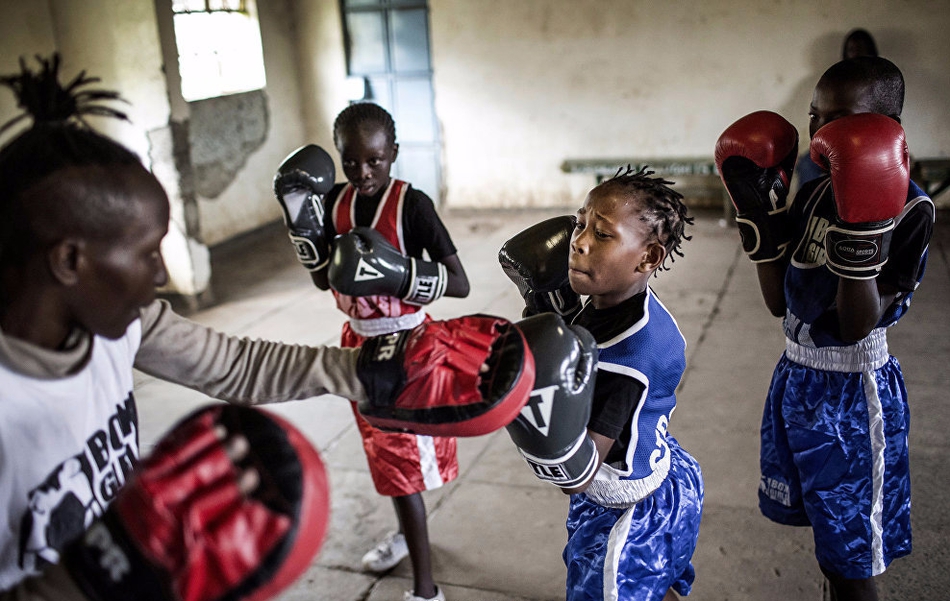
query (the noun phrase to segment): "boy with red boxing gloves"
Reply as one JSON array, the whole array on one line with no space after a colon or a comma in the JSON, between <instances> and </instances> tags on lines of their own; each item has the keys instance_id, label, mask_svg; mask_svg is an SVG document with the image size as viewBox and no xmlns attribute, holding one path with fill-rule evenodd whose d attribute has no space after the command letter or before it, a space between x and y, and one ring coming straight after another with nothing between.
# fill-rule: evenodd
<instances>
[{"instance_id":1,"label":"boy with red boxing gloves","mask_svg":"<svg viewBox=\"0 0 950 601\"><path fill-rule=\"evenodd\" d=\"M828 174L805 185L787 207L785 202L797 150L797 131L778 114L762 111L745 116L725 130L717 143L716 159L724 183L736 207L743 247L755 263L764 300L772 315L782 317L788 345L775 370L766 403L762 427L760 505L762 513L777 523L813 527L818 563L831 584L833 599L877 599L874 579L894 559L911 553L907 394L899 364L887 349L886 332L907 310L924 271L935 213L932 201L909 178L909 156L900 119L904 95L904 80L898 67L881 57L860 57L835 63L819 79L810 108L811 156Z\"/></svg>"}]
</instances>

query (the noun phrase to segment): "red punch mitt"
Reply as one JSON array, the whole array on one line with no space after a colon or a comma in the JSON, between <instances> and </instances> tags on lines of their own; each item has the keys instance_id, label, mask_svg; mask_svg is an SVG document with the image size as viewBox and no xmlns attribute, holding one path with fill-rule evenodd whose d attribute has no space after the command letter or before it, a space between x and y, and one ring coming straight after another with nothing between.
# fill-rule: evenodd
<instances>
[{"instance_id":1,"label":"red punch mitt","mask_svg":"<svg viewBox=\"0 0 950 601\"><path fill-rule=\"evenodd\" d=\"M826 266L840 277L852 279L870 279L875 277L888 259L890 240L896 217L902 212L906 203L910 177L909 154L902 126L892 118L876 113L862 113L839 118L820 128L813 137L810 148L812 160L829 170L838 219L828 227L825 236Z\"/></svg>"},{"instance_id":2,"label":"red punch mitt","mask_svg":"<svg viewBox=\"0 0 950 601\"><path fill-rule=\"evenodd\" d=\"M278 416L255 409L230 405L216 405L200 409L174 427L141 464L105 514L79 540L68 547L62 556L65 566L84 594L94 601L133 599L140 601L261 601L271 598L291 584L310 565L323 540L329 518L329 494L325 470L317 452L300 432ZM246 456L234 460L225 445L238 434L250 444ZM258 484L245 491L239 481L250 470L258 475Z\"/></svg>"},{"instance_id":3,"label":"red punch mitt","mask_svg":"<svg viewBox=\"0 0 950 601\"><path fill-rule=\"evenodd\" d=\"M358 404L359 412L374 426L381 429L407 431L422 435L449 436L477 436L492 432L505 426L515 418L527 401L534 383L534 359L520 330L504 318L474 315L443 321L427 322L413 329L367 339L361 347L357 372L370 400Z\"/></svg>"}]
</instances>

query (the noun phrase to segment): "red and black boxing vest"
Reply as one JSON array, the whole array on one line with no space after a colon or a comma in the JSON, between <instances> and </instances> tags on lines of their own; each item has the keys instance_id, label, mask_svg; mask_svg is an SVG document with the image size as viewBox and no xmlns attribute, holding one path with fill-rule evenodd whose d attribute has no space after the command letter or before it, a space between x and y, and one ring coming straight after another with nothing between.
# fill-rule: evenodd
<instances>
[{"instance_id":1,"label":"red and black boxing vest","mask_svg":"<svg viewBox=\"0 0 950 601\"><path fill-rule=\"evenodd\" d=\"M391 179L390 183L380 200L372 222L370 226L381 234L403 254L407 253L404 241L403 224L403 212L406 193L410 185L403 180ZM334 290L337 307L352 319L364 320L385 317L397 317L417 312L422 307L405 303L401 298L390 296L377 296L355 297L342 294ZM355 208L357 196L356 189L348 182L341 192L338 200L332 210L332 222L337 234L345 234L355 226Z\"/></svg>"}]
</instances>

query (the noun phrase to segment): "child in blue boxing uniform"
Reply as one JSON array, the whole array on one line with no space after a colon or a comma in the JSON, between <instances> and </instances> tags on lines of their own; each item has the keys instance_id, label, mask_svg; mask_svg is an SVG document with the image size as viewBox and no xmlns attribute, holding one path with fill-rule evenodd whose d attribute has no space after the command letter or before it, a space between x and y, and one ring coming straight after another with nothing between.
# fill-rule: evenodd
<instances>
[{"instance_id":1,"label":"child in blue boxing uniform","mask_svg":"<svg viewBox=\"0 0 950 601\"><path fill-rule=\"evenodd\" d=\"M690 559L696 546L704 494L700 465L666 430L676 402L675 391L685 369L685 341L675 321L648 284L649 279L677 251L684 236L684 226L690 222L680 195L666 186L667 182L642 173L618 175L593 189L578 212L569 255L569 278L572 290L589 298L573 323L591 331L599 347L597 377L588 432L596 445L601 464L593 479L572 492L567 523L569 538L563 555L568 568L568 599L676 599L674 591L687 596L695 575Z\"/></svg>"},{"instance_id":2,"label":"child in blue boxing uniform","mask_svg":"<svg viewBox=\"0 0 950 601\"><path fill-rule=\"evenodd\" d=\"M627 170L593 188L575 217L554 218L531 227L506 243L499 256L503 267L525 297L528 313L552 311L573 317L572 327L580 326L593 336L598 350L596 378L588 419L575 419L580 403L560 400L552 409L547 428L532 430L528 419L514 425L522 431L512 437L530 463L538 456L554 458L558 440L574 441L567 452L546 464L554 468L535 474L572 494L567 521L568 541L562 554L567 568L567 600L672 599L689 594L695 575L691 560L697 542L704 495L700 465L668 432L669 419L676 404L675 390L685 370L685 341L674 319L648 284L649 278L680 250L686 225L692 223L680 194L669 188L666 181ZM579 295L588 296L581 309Z\"/></svg>"},{"instance_id":3,"label":"child in blue boxing uniform","mask_svg":"<svg viewBox=\"0 0 950 601\"><path fill-rule=\"evenodd\" d=\"M716 151L723 179L737 206L751 207L744 216L744 244L756 264L762 295L772 315L782 317L787 347L774 372L763 416L759 500L762 513L777 523L813 527L818 564L832 586L832 599L878 599L874 579L892 560L911 553L908 451L909 409L900 365L888 352L886 331L904 315L923 276L935 213L932 201L909 178L909 159L900 122L905 86L899 68L881 57L860 57L837 62L822 75L815 89L810 110L811 157L829 173L803 186L785 212L784 201L790 168L784 158L795 151L795 129L777 114L760 111L737 121L721 135ZM756 202L769 209L757 213Z\"/></svg>"}]
</instances>

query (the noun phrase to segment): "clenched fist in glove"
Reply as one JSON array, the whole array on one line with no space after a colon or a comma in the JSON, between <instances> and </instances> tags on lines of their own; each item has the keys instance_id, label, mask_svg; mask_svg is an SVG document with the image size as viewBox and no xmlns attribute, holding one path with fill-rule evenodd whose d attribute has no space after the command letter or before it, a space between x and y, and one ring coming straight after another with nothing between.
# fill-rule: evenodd
<instances>
[{"instance_id":1,"label":"clenched fist in glove","mask_svg":"<svg viewBox=\"0 0 950 601\"><path fill-rule=\"evenodd\" d=\"M196 411L171 430L140 465L104 515L62 553L63 564L82 592L93 601L135 600L140 601L264 601L291 584L309 565L322 543L328 520L329 497L325 470L318 454L300 432L276 415L255 409L231 405L215 405Z\"/></svg>"},{"instance_id":2,"label":"clenched fist in glove","mask_svg":"<svg viewBox=\"0 0 950 601\"><path fill-rule=\"evenodd\" d=\"M812 160L829 170L837 213L837 222L828 227L825 236L826 266L840 277L852 279L870 279L875 277L887 260L894 221L906 204L909 182L909 155L903 128L892 118L876 113L862 113L839 118L821 127L813 136L810 149Z\"/></svg>"},{"instance_id":3,"label":"clenched fist in glove","mask_svg":"<svg viewBox=\"0 0 950 601\"><path fill-rule=\"evenodd\" d=\"M776 261L784 255L790 237L787 226L786 203L798 149L798 134L796 128L778 114L767 111L758 111L743 117L728 127L718 139L715 151L715 160L722 180L736 209L736 220L744 250L753 262Z\"/></svg>"},{"instance_id":4,"label":"clenched fist in glove","mask_svg":"<svg viewBox=\"0 0 950 601\"><path fill-rule=\"evenodd\" d=\"M561 317L552 313L545 313L516 322L524 335L535 358L535 380L531 397L516 419L507 426L508 433L537 477L565 489L575 488L587 481L599 468L600 463L594 442L589 436L587 430L595 381L597 357L597 346L593 336L583 327L566 325Z\"/></svg>"},{"instance_id":5,"label":"clenched fist in glove","mask_svg":"<svg viewBox=\"0 0 950 601\"><path fill-rule=\"evenodd\" d=\"M310 271L317 271L326 266L329 256L329 246L323 222L324 216L323 196L334 186L335 168L331 156L321 147L309 144L291 153L280 165L274 179L274 192L283 212L284 221L300 262Z\"/></svg>"},{"instance_id":6,"label":"clenched fist in glove","mask_svg":"<svg viewBox=\"0 0 950 601\"><path fill-rule=\"evenodd\" d=\"M553 312L563 316L569 322L581 309L580 296L571 288L568 277L568 260L571 236L576 225L576 219L572 216L561 216L542 221L517 234L505 243L499 251L499 261L507 276L518 288L526 304L524 317L546 312Z\"/></svg>"},{"instance_id":7,"label":"clenched fist in glove","mask_svg":"<svg viewBox=\"0 0 950 601\"><path fill-rule=\"evenodd\" d=\"M328 279L331 288L343 294L358 297L381 295L398 297L411 304L422 305L431 303L444 295L448 280L447 269L442 263L407 257L389 243L381 233L369 227L355 227L347 233L336 238L328 270Z\"/></svg>"},{"instance_id":8,"label":"clenched fist in glove","mask_svg":"<svg viewBox=\"0 0 950 601\"><path fill-rule=\"evenodd\" d=\"M368 338L360 348L357 373L370 401L358 403L358 410L369 423L381 429L404 430L423 435L446 436L477 436L495 431L512 421L527 401L535 380L534 359L520 330L505 319L483 315L474 315L443 321L431 321L409 330Z\"/></svg>"}]
</instances>

